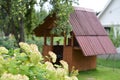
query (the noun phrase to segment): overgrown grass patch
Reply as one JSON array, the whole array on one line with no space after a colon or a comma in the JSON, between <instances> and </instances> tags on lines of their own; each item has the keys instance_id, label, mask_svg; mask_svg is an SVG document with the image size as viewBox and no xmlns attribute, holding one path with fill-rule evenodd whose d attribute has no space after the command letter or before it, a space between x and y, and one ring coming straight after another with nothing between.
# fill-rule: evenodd
<instances>
[{"instance_id":1,"label":"overgrown grass patch","mask_svg":"<svg viewBox=\"0 0 120 80\"><path fill-rule=\"evenodd\" d=\"M99 59L101 58L97 59L97 68L95 70L83 71L79 72L78 78L80 79L78 80L120 80L120 60L106 59L108 60L104 59Z\"/></svg>"},{"instance_id":2,"label":"overgrown grass patch","mask_svg":"<svg viewBox=\"0 0 120 80\"><path fill-rule=\"evenodd\" d=\"M98 60L97 58L97 65L100 65L113 68L117 68L120 69L120 60L112 59L103 59L99 58Z\"/></svg>"},{"instance_id":3,"label":"overgrown grass patch","mask_svg":"<svg viewBox=\"0 0 120 80\"><path fill-rule=\"evenodd\" d=\"M96 70L92 70L88 71L79 72L79 77L78 75L79 80L120 80L120 69L115 69L107 67L101 66L100 65L96 67L98 68Z\"/></svg>"}]
</instances>

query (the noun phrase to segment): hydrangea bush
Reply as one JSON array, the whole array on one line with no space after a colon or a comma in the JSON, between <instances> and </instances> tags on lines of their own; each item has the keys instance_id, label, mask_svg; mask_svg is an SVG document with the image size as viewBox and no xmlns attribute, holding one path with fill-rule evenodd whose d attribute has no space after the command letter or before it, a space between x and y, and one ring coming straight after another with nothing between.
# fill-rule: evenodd
<instances>
[{"instance_id":1,"label":"hydrangea bush","mask_svg":"<svg viewBox=\"0 0 120 80\"><path fill-rule=\"evenodd\" d=\"M20 48L16 49L14 49L14 51L9 51L4 47L0 47L0 80L78 80L78 78L76 76L78 71L73 71L70 73L69 74L68 68L68 64L64 61L62 60L60 61L61 65L57 65L57 67L55 63L53 66L53 64L56 60L56 55L52 52L50 50L49 54L52 60L51 61L53 62L48 61L44 62L44 58L43 57L39 51L37 46L34 44L30 44L30 45L26 43L21 42L20 44L19 42ZM13 55L10 55L11 53L12 52Z\"/></svg>"}]
</instances>

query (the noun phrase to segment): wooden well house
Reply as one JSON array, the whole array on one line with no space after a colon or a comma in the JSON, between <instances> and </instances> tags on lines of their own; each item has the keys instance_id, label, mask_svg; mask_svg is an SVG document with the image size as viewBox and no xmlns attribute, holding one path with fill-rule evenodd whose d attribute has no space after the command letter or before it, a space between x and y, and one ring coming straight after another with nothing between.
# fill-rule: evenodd
<instances>
[{"instance_id":1,"label":"wooden well house","mask_svg":"<svg viewBox=\"0 0 120 80\"><path fill-rule=\"evenodd\" d=\"M108 36L106 32L100 23L95 14L92 10L79 7L74 7L74 12L70 14L70 18L69 21L72 26L72 30L70 34L71 34L71 38L68 39L65 34L63 37L64 37L64 44L62 45L54 45L54 37L57 35L53 34L50 34L51 30L55 27L55 21L56 19L55 14L51 15L49 15L44 19L44 23L39 25L38 27L34 29L35 35L40 37L44 37L44 41L43 52L42 52L44 56L48 55L48 52L51 51L55 52L58 55L60 55L60 58L56 60L58 60L62 59L68 62L69 66L70 71L71 70L73 66L80 71L94 69L96 68L96 61L97 55L104 54L115 54L116 52L115 48ZM47 42L47 37L50 37L50 41L51 41L50 45L47 45L46 40Z\"/></svg>"}]
</instances>

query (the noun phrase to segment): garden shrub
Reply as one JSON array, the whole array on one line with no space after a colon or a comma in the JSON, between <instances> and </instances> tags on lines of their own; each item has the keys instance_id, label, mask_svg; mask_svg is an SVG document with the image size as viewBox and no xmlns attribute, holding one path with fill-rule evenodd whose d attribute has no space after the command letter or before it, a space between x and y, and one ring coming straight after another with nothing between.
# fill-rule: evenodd
<instances>
[{"instance_id":1,"label":"garden shrub","mask_svg":"<svg viewBox=\"0 0 120 80\"><path fill-rule=\"evenodd\" d=\"M42 47L44 43L44 39L40 37L40 38L34 36L33 38L27 39L26 37L25 41L26 39L26 43L31 44L36 44L38 47L39 51L42 51Z\"/></svg>"},{"instance_id":2,"label":"garden shrub","mask_svg":"<svg viewBox=\"0 0 120 80\"><path fill-rule=\"evenodd\" d=\"M26 43L21 42L19 45L20 45L20 48L15 49L11 51L9 51L4 47L0 47L0 80L78 80L76 76L77 75L77 71L72 71L74 72L69 73L68 68L68 64L64 61L62 60L60 61L61 65L54 66L57 64L52 65L54 64L52 63L54 63L56 59L56 55L52 52L50 50L49 54L53 62L48 61L44 62L44 59L39 51L37 46L34 44L30 44L30 45Z\"/></svg>"},{"instance_id":3,"label":"garden shrub","mask_svg":"<svg viewBox=\"0 0 120 80\"><path fill-rule=\"evenodd\" d=\"M3 46L7 48L8 49L14 49L15 47L15 40L10 38L0 38L0 46Z\"/></svg>"},{"instance_id":4,"label":"garden shrub","mask_svg":"<svg viewBox=\"0 0 120 80\"><path fill-rule=\"evenodd\" d=\"M11 50L17 48L18 46L14 37L9 37L1 38L0 36L0 46L3 46L10 50L11 48ZM29 44L36 44L37 45L39 50L42 51L43 41L44 43L43 38L38 38L34 36L34 38L29 38L25 37L25 42Z\"/></svg>"}]
</instances>

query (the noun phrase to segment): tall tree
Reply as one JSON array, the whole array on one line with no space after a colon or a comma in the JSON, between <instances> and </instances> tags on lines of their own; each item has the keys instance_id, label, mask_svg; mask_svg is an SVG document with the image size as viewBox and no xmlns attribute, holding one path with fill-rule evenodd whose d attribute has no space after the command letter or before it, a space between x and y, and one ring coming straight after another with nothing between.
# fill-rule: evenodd
<instances>
[{"instance_id":1,"label":"tall tree","mask_svg":"<svg viewBox=\"0 0 120 80\"><path fill-rule=\"evenodd\" d=\"M34 5L36 2L36 0L4 0L0 1L0 10L1 16L4 16L2 17L1 18L1 22L7 22L5 23L4 23L0 26L4 27L2 28L5 34L5 36L8 36L10 32L11 33L14 35L17 42L17 43L22 42L26 41L25 40L25 36L24 38L25 32L24 34L25 24L25 20L27 21L26 19L29 17L30 19L28 21L31 21L31 16L27 16L29 15L27 14L31 15L32 11L33 7L34 9Z\"/></svg>"},{"instance_id":2,"label":"tall tree","mask_svg":"<svg viewBox=\"0 0 120 80\"><path fill-rule=\"evenodd\" d=\"M35 10L34 5L37 4L37 0L0 0L0 27L4 32L6 37L7 36L11 33L14 35L17 42L17 43L22 42L26 41L25 40L25 33L25 31L24 33L25 30L27 35L32 33L32 30L35 25L37 21L35 21ZM54 32L58 31L60 32L64 32L66 33L69 28L68 29L69 23L68 21L69 15L72 11L72 3L76 1L79 1L77 0L40 0L40 7L42 10L42 7L47 1L51 7L51 11L50 9L49 13L55 13L57 18L60 19L55 23L57 24L57 28L52 31Z\"/></svg>"},{"instance_id":3,"label":"tall tree","mask_svg":"<svg viewBox=\"0 0 120 80\"><path fill-rule=\"evenodd\" d=\"M5 36L8 36L10 32L10 29L8 29L10 26L9 16L10 14L10 6L11 8L10 2L12 1L8 0L9 1L3 0L5 1L0 1L0 29L4 31Z\"/></svg>"}]
</instances>

